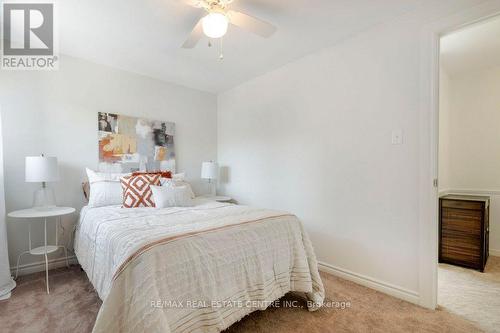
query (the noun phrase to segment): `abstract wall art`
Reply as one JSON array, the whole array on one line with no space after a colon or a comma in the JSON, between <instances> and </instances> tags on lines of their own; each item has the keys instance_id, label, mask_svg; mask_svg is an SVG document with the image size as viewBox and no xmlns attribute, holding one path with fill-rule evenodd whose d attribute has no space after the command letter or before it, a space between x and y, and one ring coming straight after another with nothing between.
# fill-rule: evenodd
<instances>
[{"instance_id":1,"label":"abstract wall art","mask_svg":"<svg viewBox=\"0 0 500 333\"><path fill-rule=\"evenodd\" d=\"M175 172L175 154L174 145L175 123L164 121L158 121L133 117L110 113L98 112L98 133L99 167L100 171L119 172L125 172L141 170L162 170Z\"/></svg>"}]
</instances>

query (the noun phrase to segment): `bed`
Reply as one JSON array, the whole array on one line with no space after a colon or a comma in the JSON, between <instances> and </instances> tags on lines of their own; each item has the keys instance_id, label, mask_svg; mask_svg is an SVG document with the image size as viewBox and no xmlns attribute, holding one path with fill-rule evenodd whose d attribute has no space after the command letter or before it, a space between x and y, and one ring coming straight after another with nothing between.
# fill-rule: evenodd
<instances>
[{"instance_id":1,"label":"bed","mask_svg":"<svg viewBox=\"0 0 500 333\"><path fill-rule=\"evenodd\" d=\"M103 302L95 323L93 332L220 332L253 311L266 309L271 303L291 291L303 294L308 299L307 306L311 312L322 306L324 291L313 249L299 219L289 213L218 202L197 198L193 207L151 208L124 209L119 206L111 206L95 208L83 207L75 235L75 252L79 262Z\"/></svg>"}]
</instances>

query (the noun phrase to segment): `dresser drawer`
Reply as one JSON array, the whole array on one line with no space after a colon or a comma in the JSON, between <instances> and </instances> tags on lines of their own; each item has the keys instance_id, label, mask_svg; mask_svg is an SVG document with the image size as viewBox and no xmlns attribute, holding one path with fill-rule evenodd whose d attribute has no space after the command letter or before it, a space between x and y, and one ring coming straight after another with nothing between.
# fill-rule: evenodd
<instances>
[{"instance_id":1,"label":"dresser drawer","mask_svg":"<svg viewBox=\"0 0 500 333\"><path fill-rule=\"evenodd\" d=\"M459 261L464 264L473 265L477 265L480 259L481 239L478 237L465 232L455 231L444 231L443 229L441 237L441 258L448 261Z\"/></svg>"},{"instance_id":2,"label":"dresser drawer","mask_svg":"<svg viewBox=\"0 0 500 333\"><path fill-rule=\"evenodd\" d=\"M454 231L466 233L476 236L478 236L481 234L481 230L482 212L475 210L460 209L454 208L444 208L443 206L441 213L441 222L442 232L448 231L452 232Z\"/></svg>"},{"instance_id":3,"label":"dresser drawer","mask_svg":"<svg viewBox=\"0 0 500 333\"><path fill-rule=\"evenodd\" d=\"M468 201L448 200L442 200L442 204L441 202L443 208L454 208L461 209L476 210L481 211L483 208L483 203L481 202Z\"/></svg>"},{"instance_id":4,"label":"dresser drawer","mask_svg":"<svg viewBox=\"0 0 500 333\"><path fill-rule=\"evenodd\" d=\"M474 250L465 247L465 248L458 246L454 245L448 247L443 244L441 251L441 255L440 262L455 263L475 268L480 268L481 257L478 249Z\"/></svg>"},{"instance_id":5,"label":"dresser drawer","mask_svg":"<svg viewBox=\"0 0 500 333\"><path fill-rule=\"evenodd\" d=\"M465 250L473 250L477 251L481 245L481 239L467 233L459 232L442 232L442 245L445 247L456 247Z\"/></svg>"}]
</instances>

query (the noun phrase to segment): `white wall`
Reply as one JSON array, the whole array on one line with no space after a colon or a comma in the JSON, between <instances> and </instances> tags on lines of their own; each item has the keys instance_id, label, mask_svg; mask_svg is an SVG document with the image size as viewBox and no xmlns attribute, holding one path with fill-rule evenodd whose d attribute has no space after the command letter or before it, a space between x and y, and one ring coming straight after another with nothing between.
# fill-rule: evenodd
<instances>
[{"instance_id":1,"label":"white wall","mask_svg":"<svg viewBox=\"0 0 500 333\"><path fill-rule=\"evenodd\" d=\"M419 132L421 36L425 20L457 11L458 2L439 2L443 6L423 16L409 15L361 33L336 45L288 64L219 95L218 102L218 153L220 165L229 167L226 183L220 184L220 191L233 197L241 203L287 210L296 214L303 222L312 239L319 260L334 271L346 273L356 279L419 303L419 209L420 141ZM391 145L391 132L400 128L404 133L403 145Z\"/></svg>"},{"instance_id":2,"label":"white wall","mask_svg":"<svg viewBox=\"0 0 500 333\"><path fill-rule=\"evenodd\" d=\"M417 213L418 189L418 71L419 53L414 41L418 36L417 26L409 23L396 28L386 27L365 33L336 46L304 58L249 82L219 96L218 151L220 164L230 166L229 182L222 187L222 191L234 197L240 202L292 211L302 219L311 237L319 260L339 268L417 292L418 288L417 244L418 226ZM391 145L391 133L392 129L402 129L404 133L404 145Z\"/></svg>"},{"instance_id":3,"label":"white wall","mask_svg":"<svg viewBox=\"0 0 500 333\"><path fill-rule=\"evenodd\" d=\"M175 139L178 171L185 171L193 184L196 192L204 191L199 177L202 160L216 160L216 95L205 93L69 57L62 57L59 71L50 72L17 72L1 71L0 76L0 104L3 120L6 205L8 211L29 207L32 203L32 194L39 184L24 183L24 157L42 153L59 157L61 180L54 185L58 204L79 208L84 204L80 187L85 167L98 168L97 111L111 112L154 119L172 121L176 123ZM8 229L9 251L11 265L15 264L18 254L27 248L27 225L9 218ZM69 225L76 219L76 215L66 221L65 241L70 231ZM24 263L39 261L41 257L26 256ZM42 242L42 229L38 228L34 241Z\"/></svg>"},{"instance_id":4,"label":"white wall","mask_svg":"<svg viewBox=\"0 0 500 333\"><path fill-rule=\"evenodd\" d=\"M485 194L491 196L490 231L490 250L492 254L500 255L500 110L500 67L476 72L465 73L458 76L451 76L442 81L447 81L448 88L443 97L448 108L440 109L440 137L448 137L448 143L445 138L444 145L440 143L440 162L448 166L440 171L440 177L448 180L441 185L440 191Z\"/></svg>"}]
</instances>

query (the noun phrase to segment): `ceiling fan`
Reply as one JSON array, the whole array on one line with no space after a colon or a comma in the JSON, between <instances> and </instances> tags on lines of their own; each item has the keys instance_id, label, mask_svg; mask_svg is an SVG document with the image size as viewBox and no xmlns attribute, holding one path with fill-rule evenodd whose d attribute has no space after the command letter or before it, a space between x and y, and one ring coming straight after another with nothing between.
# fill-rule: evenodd
<instances>
[{"instance_id":1,"label":"ceiling fan","mask_svg":"<svg viewBox=\"0 0 500 333\"><path fill-rule=\"evenodd\" d=\"M188 38L181 47L186 48L194 48L201 38L205 35L210 38L214 39L221 38L227 33L229 23L263 37L267 38L274 34L277 28L269 23L254 17L234 10L231 10L227 7L235 0L193 0L187 3L196 8L204 9L208 14L199 20Z\"/></svg>"}]
</instances>

